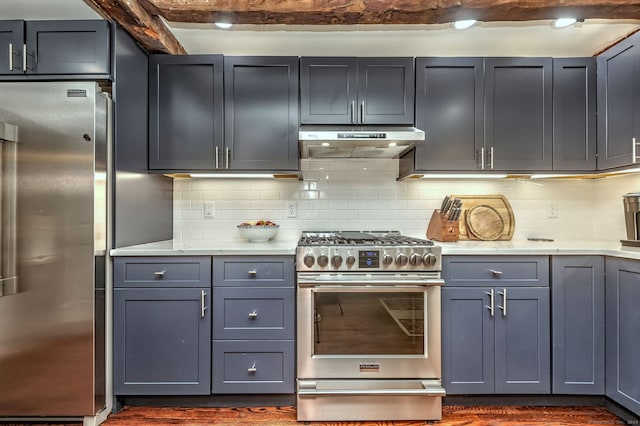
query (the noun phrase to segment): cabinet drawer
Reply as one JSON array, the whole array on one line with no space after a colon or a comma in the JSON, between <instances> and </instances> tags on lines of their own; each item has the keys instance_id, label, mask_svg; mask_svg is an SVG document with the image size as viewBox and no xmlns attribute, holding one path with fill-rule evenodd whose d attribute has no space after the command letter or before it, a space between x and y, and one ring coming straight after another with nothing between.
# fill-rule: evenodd
<instances>
[{"instance_id":1,"label":"cabinet drawer","mask_svg":"<svg viewBox=\"0 0 640 426\"><path fill-rule=\"evenodd\" d=\"M466 287L479 286L549 286L549 260L547 256L444 256L443 261L443 269L442 274L446 286L462 286Z\"/></svg>"},{"instance_id":2,"label":"cabinet drawer","mask_svg":"<svg viewBox=\"0 0 640 426\"><path fill-rule=\"evenodd\" d=\"M248 256L243 257L214 257L213 262L213 270L214 286L234 286L232 287L245 286L253 287L260 286L285 287L294 287L294 260L293 256L289 257L277 256Z\"/></svg>"},{"instance_id":3,"label":"cabinet drawer","mask_svg":"<svg viewBox=\"0 0 640 426\"><path fill-rule=\"evenodd\" d=\"M270 339L281 340L294 338L294 304L295 290L287 288L236 288L225 287L221 288L214 288L213 295L214 304L213 321L213 339L235 339L239 340L254 339Z\"/></svg>"},{"instance_id":4,"label":"cabinet drawer","mask_svg":"<svg viewBox=\"0 0 640 426\"><path fill-rule=\"evenodd\" d=\"M265 393L294 393L294 341L223 341L213 340L212 393L219 394L248 393L252 394Z\"/></svg>"},{"instance_id":5,"label":"cabinet drawer","mask_svg":"<svg viewBox=\"0 0 640 426\"><path fill-rule=\"evenodd\" d=\"M114 264L114 287L120 287L195 287L209 287L211 283L211 257L182 257L138 257L116 258Z\"/></svg>"}]
</instances>

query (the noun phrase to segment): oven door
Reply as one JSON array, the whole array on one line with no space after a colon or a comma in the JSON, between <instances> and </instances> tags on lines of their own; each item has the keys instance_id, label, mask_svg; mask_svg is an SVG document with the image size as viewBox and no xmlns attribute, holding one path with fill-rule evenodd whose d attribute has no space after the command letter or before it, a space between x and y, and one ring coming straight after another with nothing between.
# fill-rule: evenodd
<instances>
[{"instance_id":1,"label":"oven door","mask_svg":"<svg viewBox=\"0 0 640 426\"><path fill-rule=\"evenodd\" d=\"M297 352L299 378L328 379L372 379L441 378L440 289L443 281L438 278L427 279L407 277L390 280L380 276L377 281L352 279L340 279L334 276L330 282L323 277L299 274L297 302L298 318Z\"/></svg>"}]
</instances>

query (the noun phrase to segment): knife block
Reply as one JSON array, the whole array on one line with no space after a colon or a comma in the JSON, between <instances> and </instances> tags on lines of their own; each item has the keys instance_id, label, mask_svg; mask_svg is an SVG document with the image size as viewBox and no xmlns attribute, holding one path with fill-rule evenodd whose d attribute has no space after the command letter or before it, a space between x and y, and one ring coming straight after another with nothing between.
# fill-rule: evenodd
<instances>
[{"instance_id":1,"label":"knife block","mask_svg":"<svg viewBox=\"0 0 640 426\"><path fill-rule=\"evenodd\" d=\"M428 227L426 235L428 239L444 242L455 242L459 240L459 221L447 221L445 215L441 214L440 210L434 210L428 225Z\"/></svg>"}]
</instances>

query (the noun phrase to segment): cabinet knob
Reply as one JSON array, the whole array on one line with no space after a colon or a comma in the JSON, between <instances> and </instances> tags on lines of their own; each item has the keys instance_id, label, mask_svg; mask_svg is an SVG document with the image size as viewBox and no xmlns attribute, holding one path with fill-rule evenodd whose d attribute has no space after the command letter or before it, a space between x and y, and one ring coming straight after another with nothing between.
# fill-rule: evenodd
<instances>
[{"instance_id":1,"label":"cabinet knob","mask_svg":"<svg viewBox=\"0 0 640 426\"><path fill-rule=\"evenodd\" d=\"M256 319L258 315L256 311L255 310L247 315L251 319Z\"/></svg>"}]
</instances>

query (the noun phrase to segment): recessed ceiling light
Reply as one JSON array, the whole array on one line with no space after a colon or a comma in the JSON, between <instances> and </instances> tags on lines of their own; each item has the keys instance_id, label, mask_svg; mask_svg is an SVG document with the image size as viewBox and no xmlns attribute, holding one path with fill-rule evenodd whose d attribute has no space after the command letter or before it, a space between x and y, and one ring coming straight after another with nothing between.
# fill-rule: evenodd
<instances>
[{"instance_id":1,"label":"recessed ceiling light","mask_svg":"<svg viewBox=\"0 0 640 426\"><path fill-rule=\"evenodd\" d=\"M572 25L576 23L578 19L572 18L558 18L560 19L556 19L553 23L553 27L558 28L564 28Z\"/></svg>"},{"instance_id":2,"label":"recessed ceiling light","mask_svg":"<svg viewBox=\"0 0 640 426\"><path fill-rule=\"evenodd\" d=\"M471 20L465 20L455 21L452 26L456 29L461 30L469 28L474 25L477 21L473 19L469 19Z\"/></svg>"},{"instance_id":3,"label":"recessed ceiling light","mask_svg":"<svg viewBox=\"0 0 640 426\"><path fill-rule=\"evenodd\" d=\"M224 22L216 22L215 25L220 28L223 29L228 29L232 27L232 23Z\"/></svg>"}]
</instances>

